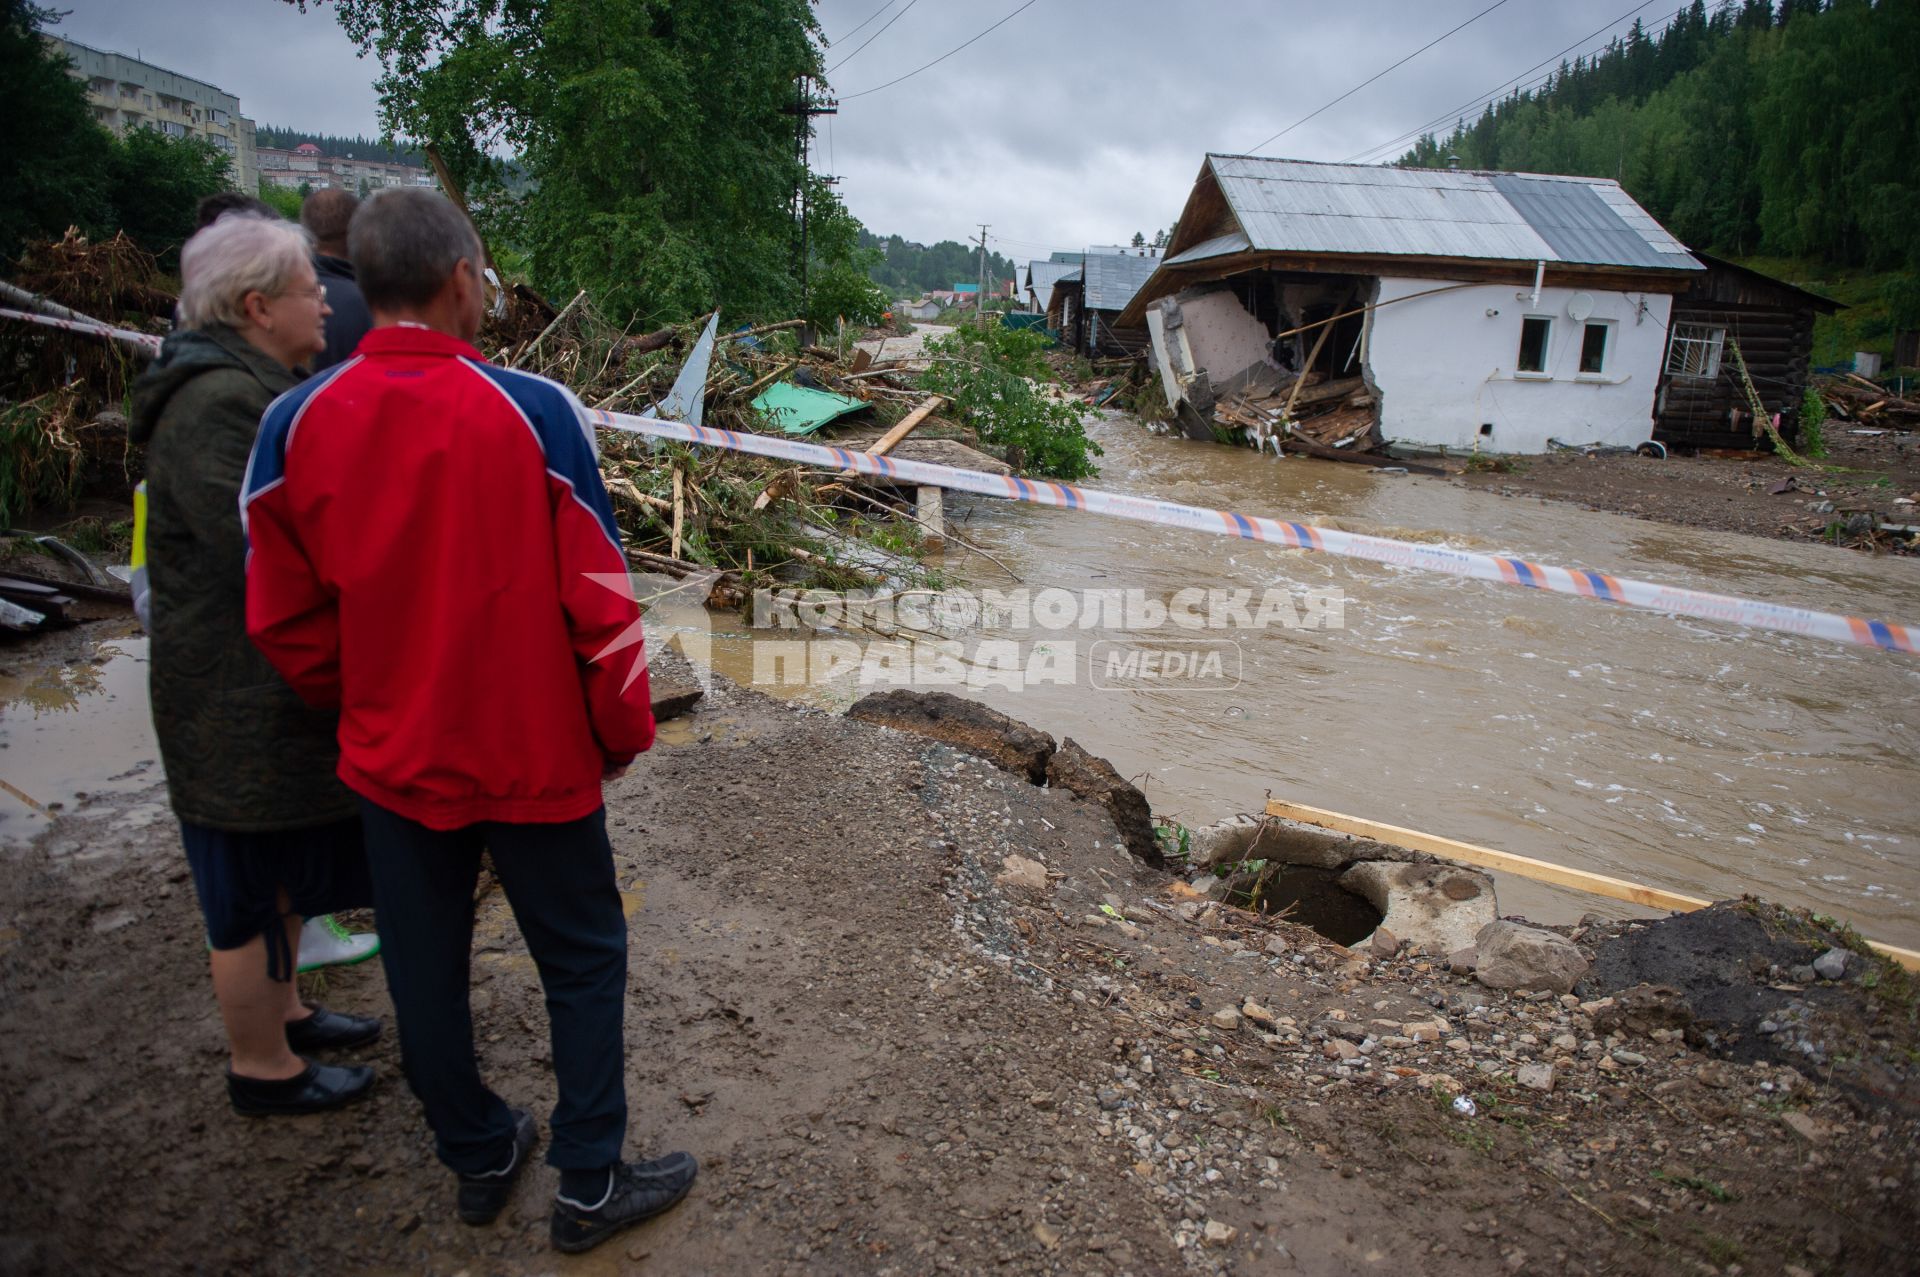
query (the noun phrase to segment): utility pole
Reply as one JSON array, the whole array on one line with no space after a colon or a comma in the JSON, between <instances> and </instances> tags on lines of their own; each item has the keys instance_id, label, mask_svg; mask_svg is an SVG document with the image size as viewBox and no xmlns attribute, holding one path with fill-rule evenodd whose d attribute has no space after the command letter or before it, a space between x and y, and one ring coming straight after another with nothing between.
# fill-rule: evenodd
<instances>
[{"instance_id":1,"label":"utility pole","mask_svg":"<svg viewBox=\"0 0 1920 1277\"><path fill-rule=\"evenodd\" d=\"M980 224L979 292L976 302L976 315L982 329L986 327L985 311L987 280L987 268L986 261L988 224Z\"/></svg>"},{"instance_id":2,"label":"utility pole","mask_svg":"<svg viewBox=\"0 0 1920 1277\"><path fill-rule=\"evenodd\" d=\"M815 98L810 74L796 76L796 96L793 104L782 108L782 113L795 116L795 156L796 176L790 205L793 218L792 270L800 291L802 315L807 311L809 297L809 267L810 249L808 221L810 209L809 176L809 149L812 132L811 121L815 116L837 114L837 100L830 97Z\"/></svg>"}]
</instances>

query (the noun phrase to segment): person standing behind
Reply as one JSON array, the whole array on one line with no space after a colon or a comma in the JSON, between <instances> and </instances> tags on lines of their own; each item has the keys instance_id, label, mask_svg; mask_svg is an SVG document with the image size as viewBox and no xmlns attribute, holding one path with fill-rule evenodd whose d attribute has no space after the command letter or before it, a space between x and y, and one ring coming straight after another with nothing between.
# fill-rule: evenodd
<instances>
[{"instance_id":1,"label":"person standing behind","mask_svg":"<svg viewBox=\"0 0 1920 1277\"><path fill-rule=\"evenodd\" d=\"M537 1136L531 1116L508 1107L479 1077L469 1002L474 889L482 850L488 852L546 990L556 1088L548 1161L561 1171L549 1231L557 1249L579 1252L671 1207L690 1191L698 1166L685 1152L635 1164L621 1161L626 1122L623 1033L628 938L606 827L601 786L652 744L654 728L639 617L584 408L568 390L541 377L491 366L473 347L484 309L481 246L465 216L436 192L405 188L377 193L359 210L349 234L352 262L376 323L349 364L280 398L263 421L242 501L249 535L248 630L265 655L312 705L340 707L340 776L360 797L379 914L406 921L383 938L406 1075L457 1183L457 1213L470 1224L490 1223L506 1205Z\"/></svg>"},{"instance_id":2,"label":"person standing behind","mask_svg":"<svg viewBox=\"0 0 1920 1277\"><path fill-rule=\"evenodd\" d=\"M335 718L309 709L248 641L245 620L245 542L238 510L243 474L264 410L299 379L293 368L319 349L327 302L311 268L306 233L286 222L230 212L191 238L182 249L181 325L134 387L131 440L147 447L148 512L146 533L151 609L151 702L167 783L208 934L212 981L231 1049L227 1085L232 1106L243 1115L302 1114L334 1107L362 1096L374 1081L371 1068L313 1064L297 1052L367 1044L380 1033L381 1022L303 1005L294 981L303 916L372 903L354 798L336 779Z\"/></svg>"},{"instance_id":3,"label":"person standing behind","mask_svg":"<svg viewBox=\"0 0 1920 1277\"><path fill-rule=\"evenodd\" d=\"M321 283L325 287L332 312L326 323L326 349L312 361L312 372L319 373L348 359L374 323L356 280L354 269L348 257L349 227L361 201L347 191L328 188L308 194L300 209L300 222L315 240L314 268Z\"/></svg>"}]
</instances>

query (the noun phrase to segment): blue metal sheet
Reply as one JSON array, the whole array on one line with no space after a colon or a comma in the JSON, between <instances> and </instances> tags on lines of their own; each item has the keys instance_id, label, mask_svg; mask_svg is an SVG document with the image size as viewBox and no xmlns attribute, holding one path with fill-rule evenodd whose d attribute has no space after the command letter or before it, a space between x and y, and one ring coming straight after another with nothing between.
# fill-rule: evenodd
<instances>
[{"instance_id":1,"label":"blue metal sheet","mask_svg":"<svg viewBox=\"0 0 1920 1277\"><path fill-rule=\"evenodd\" d=\"M1673 256L1657 251L1642 234L1629 226L1587 182L1494 172L1488 180L1553 249L1557 260L1573 263L1635 266L1670 270L1675 264Z\"/></svg>"}]
</instances>

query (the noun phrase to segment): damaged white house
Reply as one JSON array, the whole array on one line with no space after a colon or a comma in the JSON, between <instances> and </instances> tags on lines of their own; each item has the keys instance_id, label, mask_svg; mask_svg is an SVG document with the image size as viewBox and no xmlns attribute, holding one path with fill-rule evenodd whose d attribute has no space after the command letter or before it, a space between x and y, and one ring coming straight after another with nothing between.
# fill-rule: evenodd
<instances>
[{"instance_id":1,"label":"damaged white house","mask_svg":"<svg viewBox=\"0 0 1920 1277\"><path fill-rule=\"evenodd\" d=\"M1257 443L1288 426L1322 444L1537 453L1557 442L1637 446L1651 436L1672 300L1698 276L1702 266L1613 181L1581 177L1341 165L1209 154L1158 268L1117 319L1120 326L1146 327L1156 370L1186 432L1206 438L1218 427L1245 429Z\"/></svg>"}]
</instances>

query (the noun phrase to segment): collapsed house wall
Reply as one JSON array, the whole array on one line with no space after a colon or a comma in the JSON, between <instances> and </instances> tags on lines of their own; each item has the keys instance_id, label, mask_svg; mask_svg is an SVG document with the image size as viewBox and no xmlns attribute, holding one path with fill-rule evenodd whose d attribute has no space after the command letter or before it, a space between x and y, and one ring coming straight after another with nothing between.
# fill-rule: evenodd
<instances>
[{"instance_id":1,"label":"collapsed house wall","mask_svg":"<svg viewBox=\"0 0 1920 1277\"><path fill-rule=\"evenodd\" d=\"M1670 295L1556 287L1542 288L1535 303L1531 288L1504 284L1468 286L1413 300L1400 300L1447 285L1440 280L1382 277L1365 344L1368 371L1381 396L1383 437L1392 442L1506 453L1545 453L1550 437L1565 442L1636 446L1651 437L1655 397L1672 301ZM1541 371L1518 371L1525 322L1529 318L1547 322ZM1599 373L1581 371L1589 325L1605 328L1605 350Z\"/></svg>"}]
</instances>

